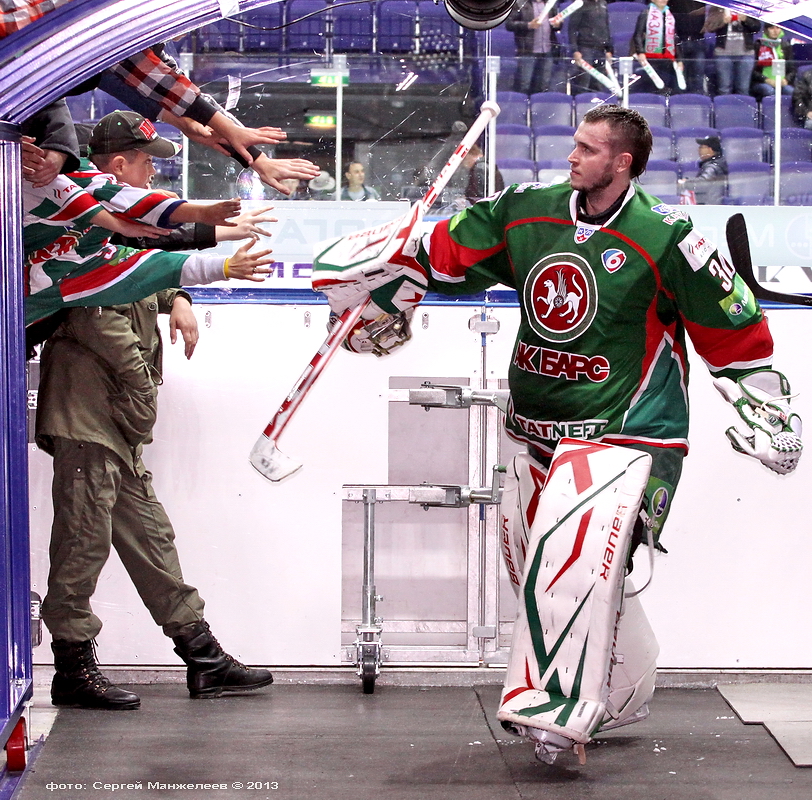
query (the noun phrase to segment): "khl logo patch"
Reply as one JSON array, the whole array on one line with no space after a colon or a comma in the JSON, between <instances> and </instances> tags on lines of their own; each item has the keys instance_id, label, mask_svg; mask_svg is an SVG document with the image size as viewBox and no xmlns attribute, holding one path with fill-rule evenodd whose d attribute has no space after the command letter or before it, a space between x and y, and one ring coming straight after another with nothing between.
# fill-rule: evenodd
<instances>
[{"instance_id":1,"label":"khl logo patch","mask_svg":"<svg viewBox=\"0 0 812 800\"><path fill-rule=\"evenodd\" d=\"M595 226L591 226L580 222L576 227L574 239L576 244L585 244L589 239L600 227Z\"/></svg>"}]
</instances>

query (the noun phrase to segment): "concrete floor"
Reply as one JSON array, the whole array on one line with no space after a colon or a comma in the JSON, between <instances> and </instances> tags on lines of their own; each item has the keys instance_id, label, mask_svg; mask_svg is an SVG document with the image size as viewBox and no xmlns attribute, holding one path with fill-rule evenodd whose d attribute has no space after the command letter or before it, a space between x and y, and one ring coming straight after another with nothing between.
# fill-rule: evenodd
<instances>
[{"instance_id":1,"label":"concrete floor","mask_svg":"<svg viewBox=\"0 0 812 800\"><path fill-rule=\"evenodd\" d=\"M502 731L494 716L500 691L497 685L458 687L414 687L378 685L373 695L363 695L358 685L277 685L254 694L211 701L191 701L178 683L134 687L142 697L142 709L123 713L62 709L18 789L15 800L84 800L169 798L249 800L426 800L492 800L511 797L527 800L733 800L808 800L812 795L812 770L796 769L762 725L744 725L715 689L657 689L649 720L603 735L587 749L587 763L583 767L570 757L551 767L533 760L533 747ZM171 784L225 784L225 788L163 788ZM113 788L113 784L138 783L142 788Z\"/></svg>"}]
</instances>

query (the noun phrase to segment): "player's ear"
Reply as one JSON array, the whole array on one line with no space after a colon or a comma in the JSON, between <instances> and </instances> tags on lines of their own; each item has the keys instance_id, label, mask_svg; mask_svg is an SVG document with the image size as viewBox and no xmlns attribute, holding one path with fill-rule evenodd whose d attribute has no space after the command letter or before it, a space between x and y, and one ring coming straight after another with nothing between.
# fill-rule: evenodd
<instances>
[{"instance_id":1,"label":"player's ear","mask_svg":"<svg viewBox=\"0 0 812 800\"><path fill-rule=\"evenodd\" d=\"M622 152L616 156L615 163L615 169L619 174L630 169L633 159L632 155L627 152Z\"/></svg>"}]
</instances>

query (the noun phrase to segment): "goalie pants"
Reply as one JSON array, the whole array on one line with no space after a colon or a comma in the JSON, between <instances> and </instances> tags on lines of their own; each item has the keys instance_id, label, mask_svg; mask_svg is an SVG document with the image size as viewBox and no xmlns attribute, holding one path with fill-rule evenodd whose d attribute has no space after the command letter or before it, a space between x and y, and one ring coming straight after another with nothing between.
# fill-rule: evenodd
<instances>
[{"instance_id":1,"label":"goalie pants","mask_svg":"<svg viewBox=\"0 0 812 800\"><path fill-rule=\"evenodd\" d=\"M649 454L652 459L651 473L645 490L641 510L649 519L655 544L659 547L659 540L668 515L675 492L681 476L685 452L680 448L656 447L643 444L633 444L629 448ZM533 458L540 462L545 472L549 468L550 458L542 455L531 446L527 450ZM633 547L641 543L635 538ZM639 535L639 528L634 533ZM645 545L645 539L641 542Z\"/></svg>"},{"instance_id":2,"label":"goalie pants","mask_svg":"<svg viewBox=\"0 0 812 800\"><path fill-rule=\"evenodd\" d=\"M181 627L202 620L204 604L196 589L183 581L172 524L152 488L152 477L138 458L134 471L123 464L120 458L103 445L54 437L54 474L52 491L54 510L50 547L50 568L47 594L42 606L42 617L53 638L76 642L94 639L103 624L93 612L90 603L102 570L114 546L146 607L167 636L176 635Z\"/></svg>"}]
</instances>

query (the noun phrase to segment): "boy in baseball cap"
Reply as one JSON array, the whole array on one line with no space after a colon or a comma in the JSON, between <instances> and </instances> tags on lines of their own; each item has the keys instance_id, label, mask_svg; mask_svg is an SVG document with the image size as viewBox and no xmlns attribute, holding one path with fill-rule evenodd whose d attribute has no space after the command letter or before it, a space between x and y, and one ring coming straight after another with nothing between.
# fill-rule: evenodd
<instances>
[{"instance_id":1,"label":"boy in baseball cap","mask_svg":"<svg viewBox=\"0 0 812 800\"><path fill-rule=\"evenodd\" d=\"M118 110L106 115L93 129L88 145L91 156L113 154L131 150L139 150L160 158L171 158L181 150L180 145L159 136L151 122L135 112Z\"/></svg>"},{"instance_id":2,"label":"boy in baseball cap","mask_svg":"<svg viewBox=\"0 0 812 800\"><path fill-rule=\"evenodd\" d=\"M180 145L160 136L150 121L133 111L115 111L102 118L92 130L88 144L89 158L100 171L114 175L118 181L140 188L149 188L155 173L153 157L168 159L174 157L181 149Z\"/></svg>"}]
</instances>

